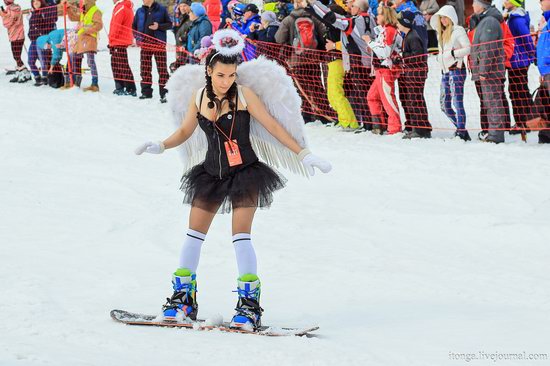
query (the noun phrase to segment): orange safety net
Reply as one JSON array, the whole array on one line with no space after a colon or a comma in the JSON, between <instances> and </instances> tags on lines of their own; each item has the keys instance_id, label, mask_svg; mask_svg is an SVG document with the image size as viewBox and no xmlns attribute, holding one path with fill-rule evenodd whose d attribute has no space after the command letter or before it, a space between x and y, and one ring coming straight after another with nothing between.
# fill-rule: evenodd
<instances>
[{"instance_id":1,"label":"orange safety net","mask_svg":"<svg viewBox=\"0 0 550 366\"><path fill-rule=\"evenodd\" d=\"M504 40L472 45L469 50L459 49L447 51L440 55L426 54L405 57L393 53L390 68L376 55L370 58L349 54L349 63L340 52L305 49L271 43L247 41L244 59L262 56L274 60L284 67L294 81L303 101L302 107L306 120L319 119L340 124L344 128L355 128L362 125L368 129L378 129L391 134L407 129L416 129L420 131L442 130L525 131L531 129L547 129L550 80L540 80L536 68L532 65L536 58L534 46L550 52L550 44L536 45L539 34L513 38L509 36ZM186 43L169 44L156 36L155 29L141 33L132 28L132 20L110 27L108 34L111 70L98 70L96 61L99 33L104 31L106 24L85 24L80 20L85 11L81 6L61 5L31 10L28 23L31 46L28 50L30 69L34 75L61 74L64 84L79 84L83 73L82 62L86 56L92 79L114 79L116 89L138 91L137 82L142 93L150 93L153 85L158 85L162 94L170 73L186 63L199 63L200 59L186 50ZM49 37L56 29L59 14L63 21L63 39ZM135 44L139 47L139 60L131 59L136 53L129 54L127 49ZM153 59L158 74L158 78L153 78ZM39 42L39 37L49 36L47 43ZM95 46L86 48L95 40ZM163 31L171 32L171 27Z\"/></svg>"}]
</instances>

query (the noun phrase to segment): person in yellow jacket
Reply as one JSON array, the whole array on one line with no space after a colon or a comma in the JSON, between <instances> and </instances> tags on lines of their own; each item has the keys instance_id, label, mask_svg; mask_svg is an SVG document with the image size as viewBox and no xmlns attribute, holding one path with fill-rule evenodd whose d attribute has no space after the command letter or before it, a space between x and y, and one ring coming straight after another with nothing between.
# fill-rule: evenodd
<instances>
[{"instance_id":1,"label":"person in yellow jacket","mask_svg":"<svg viewBox=\"0 0 550 366\"><path fill-rule=\"evenodd\" d=\"M355 130L359 128L358 122L350 102L345 94L344 88L345 72L342 59L342 47L340 31L329 26L327 36L326 49L335 60L328 63L327 88L327 96L330 106L337 112L338 124L336 125L346 130ZM346 5L342 1L330 4L330 10L340 15L345 16L347 11Z\"/></svg>"},{"instance_id":2,"label":"person in yellow jacket","mask_svg":"<svg viewBox=\"0 0 550 366\"><path fill-rule=\"evenodd\" d=\"M74 82L79 88L82 77L81 68L84 55L85 53L87 57L87 62L92 74L92 85L82 90L86 91L99 92L97 67L95 60L95 55L97 51L99 31L103 28L102 13L96 6L96 0L84 0L82 10L73 5L68 5L68 16L70 20L79 22L78 27L74 58L72 68L74 76ZM62 4L68 0L62 0Z\"/></svg>"}]
</instances>

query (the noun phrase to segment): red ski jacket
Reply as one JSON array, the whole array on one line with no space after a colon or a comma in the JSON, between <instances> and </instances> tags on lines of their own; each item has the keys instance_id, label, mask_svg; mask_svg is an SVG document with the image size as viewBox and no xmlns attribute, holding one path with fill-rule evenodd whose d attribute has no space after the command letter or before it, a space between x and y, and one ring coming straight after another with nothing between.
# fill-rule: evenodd
<instances>
[{"instance_id":1,"label":"red ski jacket","mask_svg":"<svg viewBox=\"0 0 550 366\"><path fill-rule=\"evenodd\" d=\"M109 46L115 47L116 46L130 46L133 42L133 36L132 25L134 18L133 3L129 0L119 0L114 7L110 25L109 38Z\"/></svg>"}]
</instances>

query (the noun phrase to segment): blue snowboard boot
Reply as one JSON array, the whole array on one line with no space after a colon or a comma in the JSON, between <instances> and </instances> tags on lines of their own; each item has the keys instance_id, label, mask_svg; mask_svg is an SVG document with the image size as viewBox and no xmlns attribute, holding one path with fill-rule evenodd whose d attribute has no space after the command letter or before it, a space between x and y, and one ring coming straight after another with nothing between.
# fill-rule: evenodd
<instances>
[{"instance_id":1,"label":"blue snowboard boot","mask_svg":"<svg viewBox=\"0 0 550 366\"><path fill-rule=\"evenodd\" d=\"M236 328L258 329L261 325L261 317L263 310L260 306L261 283L257 275L251 274L245 274L238 278L238 287L236 291L239 297L236 309L236 313L233 317L230 326Z\"/></svg>"},{"instance_id":2,"label":"blue snowboard boot","mask_svg":"<svg viewBox=\"0 0 550 366\"><path fill-rule=\"evenodd\" d=\"M194 321L197 317L198 307L196 300L197 285L196 280L196 274L185 268L179 268L173 275L172 281L174 292L171 298L167 298L167 302L163 307L164 319L170 321L183 321L186 317Z\"/></svg>"}]
</instances>

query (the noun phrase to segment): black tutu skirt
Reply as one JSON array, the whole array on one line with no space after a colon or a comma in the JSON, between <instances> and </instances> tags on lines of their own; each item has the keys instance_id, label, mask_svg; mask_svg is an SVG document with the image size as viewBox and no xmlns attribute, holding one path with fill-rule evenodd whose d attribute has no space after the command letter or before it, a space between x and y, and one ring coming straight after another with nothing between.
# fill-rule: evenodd
<instances>
[{"instance_id":1,"label":"black tutu skirt","mask_svg":"<svg viewBox=\"0 0 550 366\"><path fill-rule=\"evenodd\" d=\"M232 209L246 207L268 208L272 202L274 192L284 187L287 179L264 163L257 161L222 177L214 176L208 173L202 164L197 165L184 174L181 180L181 190L185 193L184 202L214 213L229 213Z\"/></svg>"}]
</instances>

